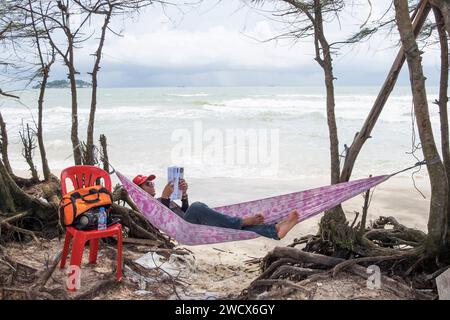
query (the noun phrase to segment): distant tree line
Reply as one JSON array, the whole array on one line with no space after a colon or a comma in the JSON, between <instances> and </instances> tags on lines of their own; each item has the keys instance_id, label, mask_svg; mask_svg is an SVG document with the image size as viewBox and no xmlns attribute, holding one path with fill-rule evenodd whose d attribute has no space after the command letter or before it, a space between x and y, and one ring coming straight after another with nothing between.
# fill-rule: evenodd
<instances>
[{"instance_id":1,"label":"distant tree line","mask_svg":"<svg viewBox=\"0 0 450 320\"><path fill-rule=\"evenodd\" d=\"M47 83L47 88L70 88L70 82L67 80L55 80ZM92 84L88 82L81 80L75 80L76 86L79 88L91 88ZM31 88L36 89L38 89L42 86L39 84L36 85Z\"/></svg>"}]
</instances>

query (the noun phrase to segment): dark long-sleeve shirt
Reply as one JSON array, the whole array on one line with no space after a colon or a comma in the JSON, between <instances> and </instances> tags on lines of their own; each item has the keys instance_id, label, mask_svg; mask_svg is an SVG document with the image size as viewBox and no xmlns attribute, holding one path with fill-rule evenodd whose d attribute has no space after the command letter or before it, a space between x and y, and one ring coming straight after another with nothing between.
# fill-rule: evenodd
<instances>
[{"instance_id":1,"label":"dark long-sleeve shirt","mask_svg":"<svg viewBox=\"0 0 450 320\"><path fill-rule=\"evenodd\" d=\"M182 199L182 205L181 207L176 203L175 202L170 200L171 199L159 198L158 199L159 201L178 215L183 218L186 211L189 207L189 202L187 198L186 199Z\"/></svg>"}]
</instances>

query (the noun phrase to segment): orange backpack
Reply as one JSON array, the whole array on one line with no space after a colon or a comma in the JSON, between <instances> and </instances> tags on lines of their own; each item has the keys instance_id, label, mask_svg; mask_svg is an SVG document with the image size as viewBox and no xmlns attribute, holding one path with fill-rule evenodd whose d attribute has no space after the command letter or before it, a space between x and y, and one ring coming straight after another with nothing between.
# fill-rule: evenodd
<instances>
[{"instance_id":1,"label":"orange backpack","mask_svg":"<svg viewBox=\"0 0 450 320\"><path fill-rule=\"evenodd\" d=\"M86 187L74 190L64 195L59 204L59 213L61 224L64 226L71 226L75 221L76 217L93 208L102 206L106 207L110 207L112 203L112 195L106 188L101 185L96 185L94 186ZM107 213L110 210L106 210Z\"/></svg>"}]
</instances>

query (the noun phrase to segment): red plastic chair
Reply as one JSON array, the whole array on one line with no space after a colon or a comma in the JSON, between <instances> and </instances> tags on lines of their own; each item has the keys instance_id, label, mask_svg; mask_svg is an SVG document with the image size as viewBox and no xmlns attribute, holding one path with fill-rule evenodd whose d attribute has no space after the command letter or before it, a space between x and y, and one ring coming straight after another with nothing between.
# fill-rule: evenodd
<instances>
[{"instance_id":1,"label":"red plastic chair","mask_svg":"<svg viewBox=\"0 0 450 320\"><path fill-rule=\"evenodd\" d=\"M81 264L84 250L85 243L90 240L90 245L89 264L96 264L99 243L99 239L107 237L116 236L118 244L117 261L117 280L122 281L122 231L121 224L117 223L103 230L82 231L70 226L66 227L66 232L63 251L61 259L60 268L64 268L69 250L70 244L73 237L73 242L71 256L70 265L81 268ZM64 169L61 173L61 187L63 196L67 193L66 179L70 179L75 189L92 186L95 185L99 178L103 179L104 186L110 191L112 190L111 185L111 178L107 172L95 166L80 165L71 167ZM69 278L72 278L76 271L72 269ZM75 292L76 286L72 286L68 289Z\"/></svg>"}]
</instances>

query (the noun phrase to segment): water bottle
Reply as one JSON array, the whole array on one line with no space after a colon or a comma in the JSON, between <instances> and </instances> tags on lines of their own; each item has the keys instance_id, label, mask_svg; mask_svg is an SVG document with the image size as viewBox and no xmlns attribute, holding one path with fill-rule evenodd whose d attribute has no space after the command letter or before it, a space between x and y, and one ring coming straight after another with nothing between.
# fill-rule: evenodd
<instances>
[{"instance_id":1,"label":"water bottle","mask_svg":"<svg viewBox=\"0 0 450 320\"><path fill-rule=\"evenodd\" d=\"M107 228L107 218L106 214L105 209L104 207L100 207L98 214L98 230L103 230Z\"/></svg>"}]
</instances>

